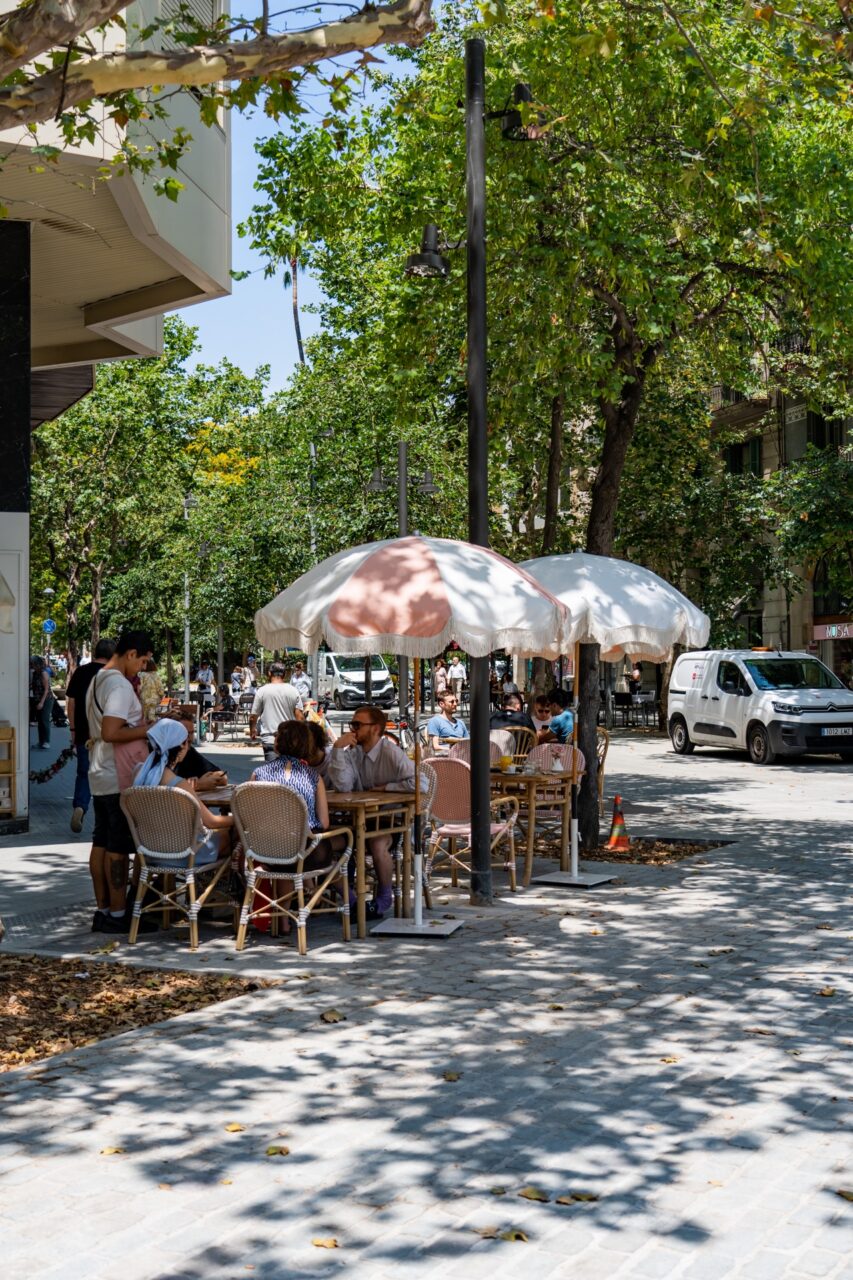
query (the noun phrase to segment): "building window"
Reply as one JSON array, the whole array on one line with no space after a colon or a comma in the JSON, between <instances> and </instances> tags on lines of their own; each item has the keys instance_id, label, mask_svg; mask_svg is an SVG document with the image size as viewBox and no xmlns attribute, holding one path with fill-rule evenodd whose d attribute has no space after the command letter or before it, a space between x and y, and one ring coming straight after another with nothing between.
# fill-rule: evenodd
<instances>
[{"instance_id":1,"label":"building window","mask_svg":"<svg viewBox=\"0 0 853 1280\"><path fill-rule=\"evenodd\" d=\"M724 451L725 466L728 473L734 475L751 474L757 476L762 476L762 441L759 435L745 442L733 444L726 447Z\"/></svg>"},{"instance_id":2,"label":"building window","mask_svg":"<svg viewBox=\"0 0 853 1280\"><path fill-rule=\"evenodd\" d=\"M841 592L831 584L831 558L825 555L817 564L813 578L813 613L815 618L824 618L845 617L853 612L853 601L845 599Z\"/></svg>"}]
</instances>

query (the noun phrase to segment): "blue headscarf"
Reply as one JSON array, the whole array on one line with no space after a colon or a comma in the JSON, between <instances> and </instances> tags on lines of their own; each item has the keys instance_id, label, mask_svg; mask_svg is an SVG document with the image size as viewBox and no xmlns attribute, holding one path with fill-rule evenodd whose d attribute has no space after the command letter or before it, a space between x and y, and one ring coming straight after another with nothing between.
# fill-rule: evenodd
<instances>
[{"instance_id":1,"label":"blue headscarf","mask_svg":"<svg viewBox=\"0 0 853 1280\"><path fill-rule=\"evenodd\" d=\"M134 781L134 786L157 786L161 784L163 774L167 766L169 752L176 747L181 746L188 736L186 726L178 721L170 719L162 719L155 722L148 731L147 737L151 750L146 760L142 762Z\"/></svg>"}]
</instances>

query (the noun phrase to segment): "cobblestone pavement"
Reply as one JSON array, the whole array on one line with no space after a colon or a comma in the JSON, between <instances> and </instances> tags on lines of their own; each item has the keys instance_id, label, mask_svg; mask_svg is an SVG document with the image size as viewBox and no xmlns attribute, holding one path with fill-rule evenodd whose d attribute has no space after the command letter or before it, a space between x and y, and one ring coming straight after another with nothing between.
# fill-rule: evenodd
<instances>
[{"instance_id":1,"label":"cobblestone pavement","mask_svg":"<svg viewBox=\"0 0 853 1280\"><path fill-rule=\"evenodd\" d=\"M447 890L438 909L464 920L464 928L444 943L375 939L345 949L325 923L314 932L310 956L300 962L291 945L263 940L236 960L226 931L206 928L201 951L191 959L180 936L145 938L131 961L278 975L283 984L0 1076L0 1251L5 1279L153 1280L168 1277L465 1277L658 1277L853 1280L853 1205L837 1193L853 1188L850 1168L849 878L853 769L830 760L759 770L734 754L706 752L678 759L660 738L624 735L610 749L608 792L622 791L630 834L716 836L734 842L667 869L620 865L616 882L584 895L536 887L478 911ZM66 841L68 809L57 791L61 825L36 817L36 835L0 849L0 909L10 912L10 948L79 954L86 965L128 960L128 947L94 957L83 906L56 919L63 902L86 903L85 841ZM346 1020L324 1024L319 1015L333 1008ZM532 1186L547 1202L518 1195Z\"/></svg>"}]
</instances>

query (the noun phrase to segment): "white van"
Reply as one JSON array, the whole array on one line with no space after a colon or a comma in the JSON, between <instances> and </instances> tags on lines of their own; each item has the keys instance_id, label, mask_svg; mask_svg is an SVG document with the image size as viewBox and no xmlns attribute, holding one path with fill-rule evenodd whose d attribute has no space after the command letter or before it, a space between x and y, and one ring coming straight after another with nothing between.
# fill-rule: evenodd
<instances>
[{"instance_id":1,"label":"white van","mask_svg":"<svg viewBox=\"0 0 853 1280\"><path fill-rule=\"evenodd\" d=\"M853 763L853 693L820 661L807 653L755 649L687 652L677 658L671 677L668 700L668 728L674 751L687 755L698 745L746 749L755 764L772 764L777 756L794 756L809 753L834 753Z\"/></svg>"},{"instance_id":2,"label":"white van","mask_svg":"<svg viewBox=\"0 0 853 1280\"><path fill-rule=\"evenodd\" d=\"M351 709L366 702L364 656L331 652L315 654L314 666L313 697L333 703L337 710ZM388 708L396 702L396 691L386 664L381 655L371 655L371 697L374 704Z\"/></svg>"}]
</instances>

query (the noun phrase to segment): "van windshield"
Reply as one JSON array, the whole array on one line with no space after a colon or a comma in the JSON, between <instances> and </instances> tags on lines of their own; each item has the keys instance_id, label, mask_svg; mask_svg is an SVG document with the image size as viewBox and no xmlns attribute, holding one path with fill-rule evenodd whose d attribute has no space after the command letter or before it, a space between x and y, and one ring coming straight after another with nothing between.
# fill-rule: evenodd
<instances>
[{"instance_id":1,"label":"van windshield","mask_svg":"<svg viewBox=\"0 0 853 1280\"><path fill-rule=\"evenodd\" d=\"M340 672L364 672L365 657L361 655L339 655L334 659ZM382 672L387 671L381 655L371 655L371 671Z\"/></svg>"},{"instance_id":2,"label":"van windshield","mask_svg":"<svg viewBox=\"0 0 853 1280\"><path fill-rule=\"evenodd\" d=\"M820 662L815 659L777 658L747 658L744 663L759 690L776 690L844 688L842 682Z\"/></svg>"}]
</instances>

